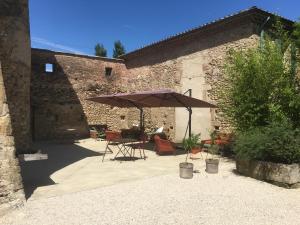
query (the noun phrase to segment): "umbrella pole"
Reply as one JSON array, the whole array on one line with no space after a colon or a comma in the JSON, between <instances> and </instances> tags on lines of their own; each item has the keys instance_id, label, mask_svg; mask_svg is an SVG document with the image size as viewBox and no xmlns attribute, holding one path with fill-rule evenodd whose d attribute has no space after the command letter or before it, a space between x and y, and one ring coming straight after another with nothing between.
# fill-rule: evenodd
<instances>
[{"instance_id":1,"label":"umbrella pole","mask_svg":"<svg viewBox=\"0 0 300 225\"><path fill-rule=\"evenodd\" d=\"M189 115L189 123L188 121L189 125L189 139L191 136L191 123L192 117L191 119L192 115L192 111L191 107L188 107ZM189 94L189 97L192 97L192 89L190 89L188 90Z\"/></svg>"},{"instance_id":2,"label":"umbrella pole","mask_svg":"<svg viewBox=\"0 0 300 225\"><path fill-rule=\"evenodd\" d=\"M140 112L140 129L143 133L144 129L144 119L143 112L143 108L139 108Z\"/></svg>"},{"instance_id":3,"label":"umbrella pole","mask_svg":"<svg viewBox=\"0 0 300 225\"><path fill-rule=\"evenodd\" d=\"M188 124L189 130L189 137L191 137L191 132L192 134L191 129L191 122L192 110L189 106L188 110L189 112L189 120Z\"/></svg>"}]
</instances>

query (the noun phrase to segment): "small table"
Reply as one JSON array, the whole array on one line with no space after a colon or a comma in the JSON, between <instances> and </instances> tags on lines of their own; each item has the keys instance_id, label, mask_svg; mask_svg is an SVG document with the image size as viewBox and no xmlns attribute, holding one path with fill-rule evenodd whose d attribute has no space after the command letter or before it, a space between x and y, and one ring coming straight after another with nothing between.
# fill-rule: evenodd
<instances>
[{"instance_id":1,"label":"small table","mask_svg":"<svg viewBox=\"0 0 300 225\"><path fill-rule=\"evenodd\" d=\"M128 158L132 159L132 155L133 149L131 145L139 140L135 139L129 138L122 138L120 139L116 139L115 141L119 150L115 156L114 159L114 161L121 152L123 156L124 157L130 157Z\"/></svg>"},{"instance_id":2,"label":"small table","mask_svg":"<svg viewBox=\"0 0 300 225\"><path fill-rule=\"evenodd\" d=\"M132 161L132 155L134 151L133 147L132 147L134 143L139 142L137 139L129 138L114 138L116 139L112 139L107 142L107 147L106 145L105 151L102 158L102 163L104 160L105 156L109 150L110 153L113 153L112 149L108 146L113 145L118 147L118 151L113 160L116 160L117 156L121 153L123 156L124 157L129 157Z\"/></svg>"}]
</instances>

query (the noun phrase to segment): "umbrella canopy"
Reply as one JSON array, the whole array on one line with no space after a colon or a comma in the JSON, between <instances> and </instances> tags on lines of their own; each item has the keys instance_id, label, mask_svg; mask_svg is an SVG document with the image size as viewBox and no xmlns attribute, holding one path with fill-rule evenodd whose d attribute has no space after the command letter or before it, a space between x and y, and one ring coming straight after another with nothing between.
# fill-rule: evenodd
<instances>
[{"instance_id":1,"label":"umbrella canopy","mask_svg":"<svg viewBox=\"0 0 300 225\"><path fill-rule=\"evenodd\" d=\"M113 106L122 108L135 107L139 108L142 107L147 107L147 105L145 104L137 103L129 99L123 98L121 97L125 95L123 94L117 94L113 95L104 95L92 98L88 98L87 100L93 101L98 103L105 104Z\"/></svg>"},{"instance_id":2,"label":"umbrella canopy","mask_svg":"<svg viewBox=\"0 0 300 225\"><path fill-rule=\"evenodd\" d=\"M123 108L134 107L140 109L140 126L142 130L144 126L143 123L143 108L148 107L185 107L189 112L189 120L188 124L189 130L189 136L191 136L191 123L192 107L203 108L216 108L217 106L202 100L190 97L191 95L191 89L189 89L190 96L186 96L186 95L175 92L171 90L166 90L148 91L133 93L122 93L110 95L104 95L92 98L86 99L88 100L100 103Z\"/></svg>"},{"instance_id":3,"label":"umbrella canopy","mask_svg":"<svg viewBox=\"0 0 300 225\"><path fill-rule=\"evenodd\" d=\"M139 108L150 107L183 107L190 108L188 107L209 108L216 108L216 106L210 103L175 92L170 90L160 90L156 91L148 91L133 93L127 93L108 95L104 95L87 99L89 100L104 104L107 104L112 106L123 107L135 107Z\"/></svg>"}]
</instances>

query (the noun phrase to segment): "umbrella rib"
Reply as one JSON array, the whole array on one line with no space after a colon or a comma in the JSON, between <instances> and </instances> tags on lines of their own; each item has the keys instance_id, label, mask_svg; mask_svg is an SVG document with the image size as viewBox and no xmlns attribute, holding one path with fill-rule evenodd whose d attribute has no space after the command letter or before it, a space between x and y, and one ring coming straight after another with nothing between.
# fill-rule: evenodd
<instances>
[{"instance_id":1,"label":"umbrella rib","mask_svg":"<svg viewBox=\"0 0 300 225\"><path fill-rule=\"evenodd\" d=\"M181 104L183 106L187 108L192 107L190 106L186 106L182 101L177 98L177 96L175 96L172 92L171 94L175 99L175 100Z\"/></svg>"}]
</instances>

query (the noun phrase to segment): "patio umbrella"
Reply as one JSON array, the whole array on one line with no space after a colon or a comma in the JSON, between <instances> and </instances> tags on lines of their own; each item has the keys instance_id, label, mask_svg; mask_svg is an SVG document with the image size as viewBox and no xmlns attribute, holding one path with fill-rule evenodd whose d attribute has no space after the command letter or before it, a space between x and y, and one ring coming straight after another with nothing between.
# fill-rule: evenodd
<instances>
[{"instance_id":1,"label":"patio umbrella","mask_svg":"<svg viewBox=\"0 0 300 225\"><path fill-rule=\"evenodd\" d=\"M140 123L141 129L143 126L143 108L148 107L185 107L189 112L189 136L191 136L191 123L192 107L203 108L216 108L215 105L202 100L191 97L192 89L188 89L189 96L175 92L171 90L166 90L148 91L132 93L121 93L110 95L104 95L87 99L89 100L100 103L123 108L131 107L135 107L140 109L140 119L141 119Z\"/></svg>"}]
</instances>

